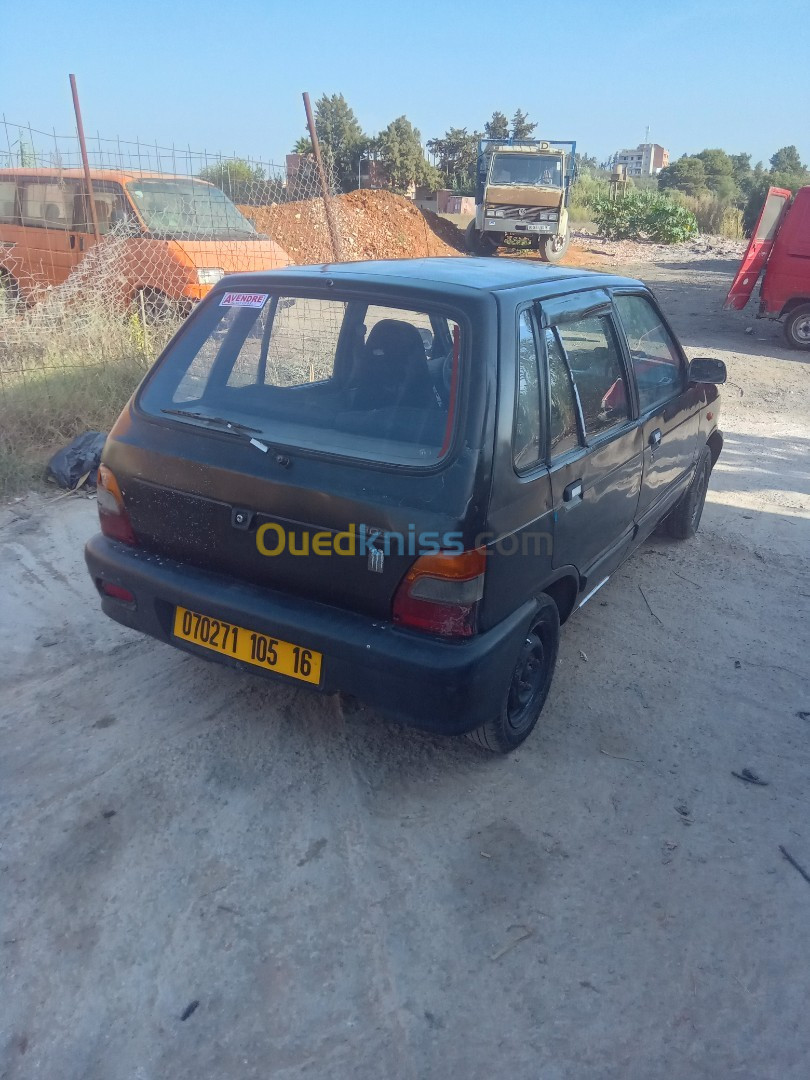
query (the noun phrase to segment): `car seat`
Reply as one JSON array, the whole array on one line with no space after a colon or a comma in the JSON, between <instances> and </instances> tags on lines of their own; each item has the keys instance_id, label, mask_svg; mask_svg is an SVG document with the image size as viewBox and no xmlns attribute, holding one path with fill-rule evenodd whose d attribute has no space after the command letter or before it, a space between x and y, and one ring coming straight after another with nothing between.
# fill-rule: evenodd
<instances>
[{"instance_id":1,"label":"car seat","mask_svg":"<svg viewBox=\"0 0 810 1080\"><path fill-rule=\"evenodd\" d=\"M368 410L386 408L393 406L422 409L437 405L435 388L429 372L423 340L419 330L411 324L401 320L385 319L375 324L368 335L361 356L352 406L356 410Z\"/></svg>"}]
</instances>

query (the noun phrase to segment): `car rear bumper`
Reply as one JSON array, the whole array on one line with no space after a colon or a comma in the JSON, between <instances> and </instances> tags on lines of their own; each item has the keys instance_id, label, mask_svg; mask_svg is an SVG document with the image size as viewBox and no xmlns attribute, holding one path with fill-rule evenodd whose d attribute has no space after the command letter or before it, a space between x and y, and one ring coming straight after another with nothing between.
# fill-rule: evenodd
<instances>
[{"instance_id":1,"label":"car rear bumper","mask_svg":"<svg viewBox=\"0 0 810 1080\"><path fill-rule=\"evenodd\" d=\"M118 543L98 534L87 543L84 556L96 587L102 580L126 588L136 597L134 606L101 594L102 610L116 621L199 656L251 673L292 683L296 681L179 639L172 634L174 608L179 605L323 653L320 692L347 692L404 723L442 734L460 734L476 728L500 712L523 637L530 626L536 603L530 601L489 631L466 640L448 641L398 628L392 623L238 581Z\"/></svg>"}]
</instances>

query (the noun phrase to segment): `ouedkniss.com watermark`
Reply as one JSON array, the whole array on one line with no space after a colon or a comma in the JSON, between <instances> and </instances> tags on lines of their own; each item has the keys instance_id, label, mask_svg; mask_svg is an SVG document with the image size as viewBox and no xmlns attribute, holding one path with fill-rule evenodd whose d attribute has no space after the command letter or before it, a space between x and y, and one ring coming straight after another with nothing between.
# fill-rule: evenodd
<instances>
[{"instance_id":1,"label":"ouedkniss.com watermark","mask_svg":"<svg viewBox=\"0 0 810 1080\"><path fill-rule=\"evenodd\" d=\"M461 532L418 531L415 526L409 526L406 532L384 531L362 524L358 525L350 524L347 530L336 532L325 530L317 531L285 529L280 523L270 522L259 526L256 531L256 546L260 554L267 557L275 557L286 554L302 557L316 556L325 557L340 556L344 557L385 555L405 555L413 557L437 554L461 554L467 549ZM544 531L525 530L521 532L499 537L493 532L483 532L473 539L471 548L492 547L501 555L552 556L552 535Z\"/></svg>"}]
</instances>

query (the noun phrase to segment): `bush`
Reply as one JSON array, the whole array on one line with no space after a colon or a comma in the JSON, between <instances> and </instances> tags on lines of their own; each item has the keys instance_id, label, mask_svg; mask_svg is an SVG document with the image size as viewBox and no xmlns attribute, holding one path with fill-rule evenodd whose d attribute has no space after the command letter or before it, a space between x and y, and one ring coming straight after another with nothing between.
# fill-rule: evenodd
<instances>
[{"instance_id":1,"label":"bush","mask_svg":"<svg viewBox=\"0 0 810 1080\"><path fill-rule=\"evenodd\" d=\"M728 199L712 193L708 193L696 196L687 195L681 192L673 191L670 196L679 204L694 213L700 233L739 239L744 236L743 223L743 212Z\"/></svg>"},{"instance_id":2,"label":"bush","mask_svg":"<svg viewBox=\"0 0 810 1080\"><path fill-rule=\"evenodd\" d=\"M667 244L679 243L694 237L698 231L698 225L694 213L665 195L647 190L631 190L612 199L609 193L599 192L592 197L591 204L594 219L599 233L609 239L644 239Z\"/></svg>"},{"instance_id":3,"label":"bush","mask_svg":"<svg viewBox=\"0 0 810 1080\"><path fill-rule=\"evenodd\" d=\"M595 197L601 192L607 192L607 185L583 171L578 174L572 186L568 208L569 212L569 221L572 225L592 222L593 218L592 204Z\"/></svg>"}]
</instances>

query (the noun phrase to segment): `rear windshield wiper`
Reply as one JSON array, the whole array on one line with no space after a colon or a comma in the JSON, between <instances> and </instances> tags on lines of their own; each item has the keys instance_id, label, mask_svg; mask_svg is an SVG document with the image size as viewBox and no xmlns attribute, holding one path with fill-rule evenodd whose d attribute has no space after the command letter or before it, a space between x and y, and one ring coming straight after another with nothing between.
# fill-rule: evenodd
<instances>
[{"instance_id":1,"label":"rear windshield wiper","mask_svg":"<svg viewBox=\"0 0 810 1080\"><path fill-rule=\"evenodd\" d=\"M219 426L223 426L236 432L240 432L262 434L262 429L248 426L232 420L228 420L224 418L190 410L176 409L162 409L161 412L168 415L184 417L190 418Z\"/></svg>"}]
</instances>

